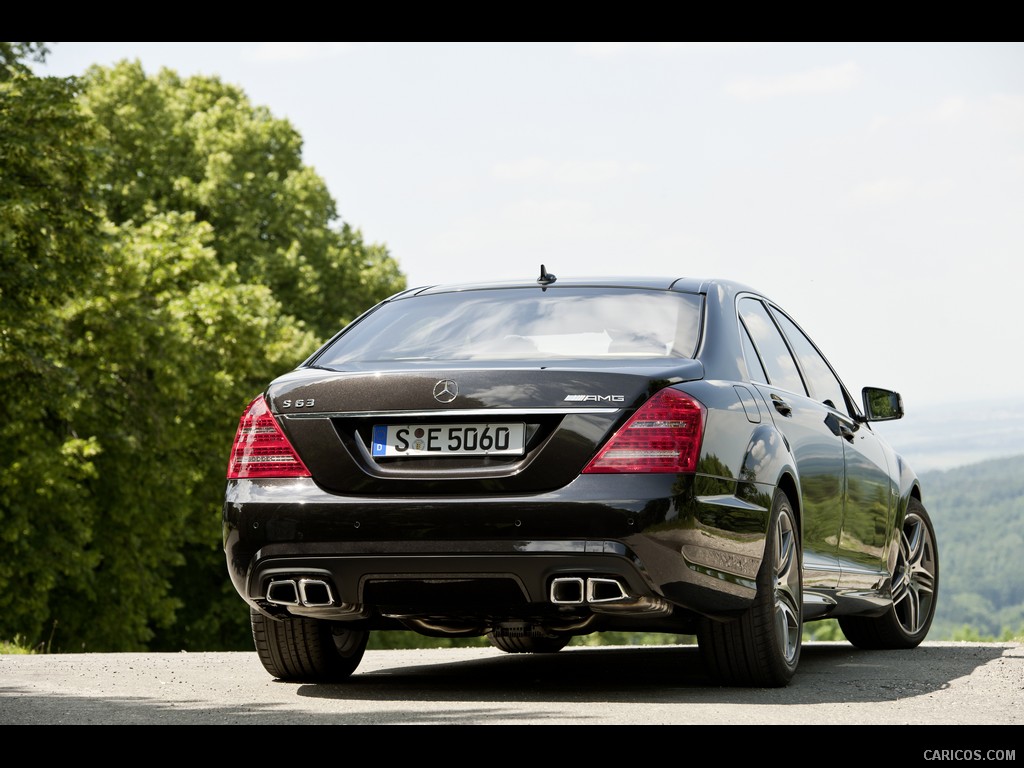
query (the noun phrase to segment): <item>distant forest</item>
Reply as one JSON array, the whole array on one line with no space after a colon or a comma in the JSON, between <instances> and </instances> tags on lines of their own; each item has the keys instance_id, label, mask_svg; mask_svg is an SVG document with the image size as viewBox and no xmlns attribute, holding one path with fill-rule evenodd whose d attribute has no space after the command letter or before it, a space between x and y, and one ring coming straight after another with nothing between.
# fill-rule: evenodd
<instances>
[{"instance_id":1,"label":"distant forest","mask_svg":"<svg viewBox=\"0 0 1024 768\"><path fill-rule=\"evenodd\" d=\"M924 502L932 517L939 548L940 578L937 612L928 639L1007 639L1024 634L1024 454L1012 457L990 460L949 470L923 472L920 476Z\"/></svg>"}]
</instances>

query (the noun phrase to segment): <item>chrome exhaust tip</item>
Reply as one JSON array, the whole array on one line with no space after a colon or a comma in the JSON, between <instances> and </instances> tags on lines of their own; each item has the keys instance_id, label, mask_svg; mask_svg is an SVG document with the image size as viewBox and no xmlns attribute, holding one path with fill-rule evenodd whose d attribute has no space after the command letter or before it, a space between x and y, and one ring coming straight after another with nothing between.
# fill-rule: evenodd
<instances>
[{"instance_id":1,"label":"chrome exhaust tip","mask_svg":"<svg viewBox=\"0 0 1024 768\"><path fill-rule=\"evenodd\" d=\"M272 581L268 584L266 596L267 602L276 605L312 607L327 607L335 604L333 593L329 584L321 579L300 578L301 579L282 579Z\"/></svg>"},{"instance_id":2,"label":"chrome exhaust tip","mask_svg":"<svg viewBox=\"0 0 1024 768\"><path fill-rule=\"evenodd\" d=\"M550 602L554 604L567 604L576 605L584 603L607 603L628 600L630 596L622 582L615 578L597 577L584 578L580 577L558 577L552 580L550 591Z\"/></svg>"},{"instance_id":3,"label":"chrome exhaust tip","mask_svg":"<svg viewBox=\"0 0 1024 768\"><path fill-rule=\"evenodd\" d=\"M308 607L320 607L329 606L334 604L334 600L332 592L328 583L319 579L300 579L298 582L299 597L302 605Z\"/></svg>"},{"instance_id":4,"label":"chrome exhaust tip","mask_svg":"<svg viewBox=\"0 0 1024 768\"><path fill-rule=\"evenodd\" d=\"M290 605L295 606L300 605L298 584L293 580L273 580L268 584L266 598L267 602L277 605Z\"/></svg>"},{"instance_id":5,"label":"chrome exhaust tip","mask_svg":"<svg viewBox=\"0 0 1024 768\"><path fill-rule=\"evenodd\" d=\"M549 597L552 604L580 604L584 602L586 593L584 579L577 577L558 577L552 580Z\"/></svg>"},{"instance_id":6,"label":"chrome exhaust tip","mask_svg":"<svg viewBox=\"0 0 1024 768\"><path fill-rule=\"evenodd\" d=\"M587 580L587 592L586 599L588 603L603 603L626 600L629 596L621 582L616 579L608 578L591 578Z\"/></svg>"}]
</instances>

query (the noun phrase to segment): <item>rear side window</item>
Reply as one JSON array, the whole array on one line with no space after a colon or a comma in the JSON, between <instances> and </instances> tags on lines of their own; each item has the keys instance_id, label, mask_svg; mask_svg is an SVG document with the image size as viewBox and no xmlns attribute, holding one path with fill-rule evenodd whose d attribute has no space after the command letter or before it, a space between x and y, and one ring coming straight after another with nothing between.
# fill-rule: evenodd
<instances>
[{"instance_id":1,"label":"rear side window","mask_svg":"<svg viewBox=\"0 0 1024 768\"><path fill-rule=\"evenodd\" d=\"M796 364L784 339L762 303L754 299L746 298L739 302L739 312L742 323L749 333L771 385L798 394L806 394L806 390ZM748 368L756 381L757 364L753 361L747 360Z\"/></svg>"},{"instance_id":2,"label":"rear side window","mask_svg":"<svg viewBox=\"0 0 1024 768\"><path fill-rule=\"evenodd\" d=\"M550 287L474 290L406 297L383 305L339 336L312 363L329 369L351 363L401 361L514 360L539 360L585 358L690 358L694 354L700 332L703 298L694 294L638 289Z\"/></svg>"},{"instance_id":3,"label":"rear side window","mask_svg":"<svg viewBox=\"0 0 1024 768\"><path fill-rule=\"evenodd\" d=\"M748 332L745 326L741 322L741 339L743 347L744 356L747 364L750 380L757 383L769 384L769 380Z\"/></svg>"},{"instance_id":4,"label":"rear side window","mask_svg":"<svg viewBox=\"0 0 1024 768\"><path fill-rule=\"evenodd\" d=\"M828 363L810 340L794 322L783 313L773 308L772 313L779 322L795 352L805 376L813 398L823 402L843 413L849 415L845 394L841 384Z\"/></svg>"}]
</instances>

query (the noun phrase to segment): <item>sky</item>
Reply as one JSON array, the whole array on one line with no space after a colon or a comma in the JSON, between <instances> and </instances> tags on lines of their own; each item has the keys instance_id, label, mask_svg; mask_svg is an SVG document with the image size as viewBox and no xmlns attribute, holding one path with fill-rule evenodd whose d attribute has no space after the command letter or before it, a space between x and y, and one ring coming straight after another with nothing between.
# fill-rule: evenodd
<instances>
[{"instance_id":1,"label":"sky","mask_svg":"<svg viewBox=\"0 0 1024 768\"><path fill-rule=\"evenodd\" d=\"M140 61L150 75L165 67L183 75L213 76L242 88L252 102L289 121L304 139L303 160L324 178L344 221L361 231L365 241L385 245L411 285L498 279L535 279L543 263L555 276L681 276L733 279L761 290L785 308L824 352L855 397L866 384L900 390L908 409L974 400L1024 404L1024 333L1021 315L1024 244L1024 43L549 43L57 42L37 75L75 75L125 59Z\"/></svg>"}]
</instances>

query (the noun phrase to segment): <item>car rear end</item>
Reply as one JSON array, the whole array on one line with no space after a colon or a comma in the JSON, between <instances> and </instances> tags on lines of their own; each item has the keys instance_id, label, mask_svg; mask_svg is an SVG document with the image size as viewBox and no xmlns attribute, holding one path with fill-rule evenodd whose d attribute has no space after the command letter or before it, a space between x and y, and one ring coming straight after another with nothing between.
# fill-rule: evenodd
<instances>
[{"instance_id":1,"label":"car rear end","mask_svg":"<svg viewBox=\"0 0 1024 768\"><path fill-rule=\"evenodd\" d=\"M342 332L300 368L275 380L242 415L232 453L224 512L225 550L234 587L262 615L357 623L371 629L406 628L438 636L574 635L616 627L689 632L698 613L735 611L749 602L753 585L702 562L731 555L756 571L763 539L763 514L727 504L735 519L717 527L700 522L702 448L709 419L739 418L733 389L704 381L703 365L693 358L701 335L704 296L671 289L669 284L493 287L409 293L384 303ZM716 491L714 472L703 483Z\"/></svg>"}]
</instances>

